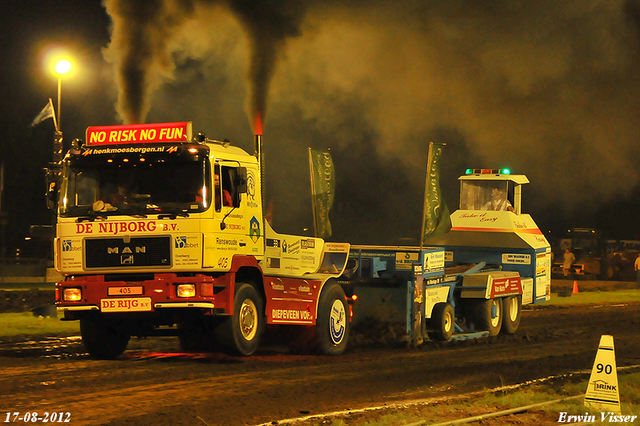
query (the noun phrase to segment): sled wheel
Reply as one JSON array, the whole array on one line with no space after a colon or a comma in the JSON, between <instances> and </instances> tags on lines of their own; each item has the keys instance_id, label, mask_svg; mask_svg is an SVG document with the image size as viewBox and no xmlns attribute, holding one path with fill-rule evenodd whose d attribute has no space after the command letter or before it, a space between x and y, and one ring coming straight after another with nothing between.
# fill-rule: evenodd
<instances>
[{"instance_id":1,"label":"sled wheel","mask_svg":"<svg viewBox=\"0 0 640 426\"><path fill-rule=\"evenodd\" d=\"M442 302L435 305L432 312L428 327L428 335L431 340L435 340L448 341L452 336L454 329L455 317L453 307L448 303L442 303Z\"/></svg>"},{"instance_id":2,"label":"sled wheel","mask_svg":"<svg viewBox=\"0 0 640 426\"><path fill-rule=\"evenodd\" d=\"M502 324L502 303L500 299L470 299L470 319L472 323L474 323L476 331L488 331L491 336L495 336L499 334Z\"/></svg>"},{"instance_id":3,"label":"sled wheel","mask_svg":"<svg viewBox=\"0 0 640 426\"><path fill-rule=\"evenodd\" d=\"M91 357L98 359L115 359L125 351L129 341L130 337L126 330L122 321L107 319L101 316L91 316L80 319L80 330L83 343Z\"/></svg>"},{"instance_id":4,"label":"sled wheel","mask_svg":"<svg viewBox=\"0 0 640 426\"><path fill-rule=\"evenodd\" d=\"M514 334L518 328L521 317L522 298L518 295L519 296L510 296L502 299L503 315L501 334Z\"/></svg>"},{"instance_id":5,"label":"sled wheel","mask_svg":"<svg viewBox=\"0 0 640 426\"><path fill-rule=\"evenodd\" d=\"M253 354L259 345L261 336L265 325L263 302L254 286L247 283L236 283L236 289L234 303L234 313L222 322L215 332L216 337L228 352L232 354L246 356Z\"/></svg>"},{"instance_id":6,"label":"sled wheel","mask_svg":"<svg viewBox=\"0 0 640 426\"><path fill-rule=\"evenodd\" d=\"M343 289L336 283L329 282L325 285L320 296L316 325L316 332L318 340L318 349L322 354L329 355L339 355L343 353L346 348L349 336L349 310Z\"/></svg>"}]
</instances>

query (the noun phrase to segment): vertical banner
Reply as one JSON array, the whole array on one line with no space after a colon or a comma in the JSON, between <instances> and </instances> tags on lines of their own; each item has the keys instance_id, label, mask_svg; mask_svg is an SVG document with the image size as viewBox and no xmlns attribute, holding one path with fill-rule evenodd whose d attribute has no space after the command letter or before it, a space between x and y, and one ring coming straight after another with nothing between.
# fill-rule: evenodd
<instances>
[{"instance_id":1,"label":"vertical banner","mask_svg":"<svg viewBox=\"0 0 640 426\"><path fill-rule=\"evenodd\" d=\"M428 238L437 236L448 232L451 228L451 221L449 211L441 196L439 180L439 172L438 161L441 154L444 143L436 143L430 142L429 147L423 212L424 216L422 229L421 242L421 248Z\"/></svg>"},{"instance_id":2,"label":"vertical banner","mask_svg":"<svg viewBox=\"0 0 640 426\"><path fill-rule=\"evenodd\" d=\"M315 236L323 238L333 235L329 218L329 212L332 206L334 198L335 182L335 176L334 167L330 152L326 151L313 150L309 147L309 154L312 198L314 217Z\"/></svg>"}]
</instances>

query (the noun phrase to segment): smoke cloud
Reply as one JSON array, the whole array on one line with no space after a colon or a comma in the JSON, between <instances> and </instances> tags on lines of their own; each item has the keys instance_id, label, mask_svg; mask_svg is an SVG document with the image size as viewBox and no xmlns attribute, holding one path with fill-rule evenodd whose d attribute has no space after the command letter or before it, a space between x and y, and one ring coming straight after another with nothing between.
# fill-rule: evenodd
<instances>
[{"instance_id":1,"label":"smoke cloud","mask_svg":"<svg viewBox=\"0 0 640 426\"><path fill-rule=\"evenodd\" d=\"M589 226L598 205L624 199L640 183L640 125L636 114L640 109L639 36L640 8L637 0L586 0L578 2L513 1L384 1L168 0L144 1L105 0L105 5L113 21L112 42L105 54L119 71L118 111L124 122L151 120L193 120L195 125L242 143L251 141L246 117L269 110L269 122L265 132L267 163L282 167L267 167L268 189L275 199L274 219L282 232L296 232L311 221L306 147L331 148L338 175L334 221L334 235L355 242L382 243L399 236L418 236L427 147L430 140L447 143L442 159L442 188L451 210L456 210L458 177L467 167L508 167L529 177L532 183L524 189L524 208L540 223L566 215L586 221L573 226ZM375 238L363 231L350 239L358 229L379 229Z\"/></svg>"},{"instance_id":2,"label":"smoke cloud","mask_svg":"<svg viewBox=\"0 0 640 426\"><path fill-rule=\"evenodd\" d=\"M294 0L224 0L220 1L176 0L104 0L104 5L113 22L111 43L105 54L107 60L115 65L119 92L117 112L125 123L143 123L150 108L150 97L163 81L172 80L175 66L170 45L173 41L179 26L193 17L194 4L205 8L224 4L241 23L250 43L250 60L248 78L251 92L247 107L251 119L257 115L264 118L266 111L267 95L270 81L273 76L279 53L285 45L287 38L300 35L299 26L304 16L304 3ZM201 36L208 37L199 30L211 27L205 24L198 30L191 28ZM185 46L177 46L181 51Z\"/></svg>"}]
</instances>

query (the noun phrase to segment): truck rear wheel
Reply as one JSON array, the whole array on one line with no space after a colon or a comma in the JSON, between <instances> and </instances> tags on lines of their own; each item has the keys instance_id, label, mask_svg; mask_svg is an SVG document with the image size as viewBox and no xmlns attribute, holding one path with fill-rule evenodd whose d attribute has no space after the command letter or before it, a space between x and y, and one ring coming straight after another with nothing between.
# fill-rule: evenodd
<instances>
[{"instance_id":1,"label":"truck rear wheel","mask_svg":"<svg viewBox=\"0 0 640 426\"><path fill-rule=\"evenodd\" d=\"M228 352L238 355L247 356L253 354L258 347L265 323L263 302L256 289L253 285L246 283L236 283L236 289L234 301L234 313L223 321L216 329L215 333L216 337Z\"/></svg>"},{"instance_id":2,"label":"truck rear wheel","mask_svg":"<svg viewBox=\"0 0 640 426\"><path fill-rule=\"evenodd\" d=\"M349 336L349 311L344 290L336 283L329 282L325 285L320 296L318 307L316 326L316 330L318 341L318 349L322 354L334 356L342 354L346 348Z\"/></svg>"},{"instance_id":3,"label":"truck rear wheel","mask_svg":"<svg viewBox=\"0 0 640 426\"><path fill-rule=\"evenodd\" d=\"M500 299L469 299L468 306L467 320L473 323L476 331L488 331L491 336L495 336L499 334L502 324L502 303Z\"/></svg>"},{"instance_id":4,"label":"truck rear wheel","mask_svg":"<svg viewBox=\"0 0 640 426\"><path fill-rule=\"evenodd\" d=\"M431 340L436 340L447 341L451 338L454 329L455 317L453 307L448 303L442 303L442 302L435 305L432 311L431 318L428 324L428 335Z\"/></svg>"},{"instance_id":5,"label":"truck rear wheel","mask_svg":"<svg viewBox=\"0 0 640 426\"><path fill-rule=\"evenodd\" d=\"M125 329L122 321L110 320L100 316L92 316L80 319L80 330L83 343L91 357L98 359L114 359L121 355L126 349L130 336Z\"/></svg>"},{"instance_id":6,"label":"truck rear wheel","mask_svg":"<svg viewBox=\"0 0 640 426\"><path fill-rule=\"evenodd\" d=\"M510 296L502 299L503 315L501 334L514 334L519 326L521 316L521 312L522 300L521 296Z\"/></svg>"}]
</instances>

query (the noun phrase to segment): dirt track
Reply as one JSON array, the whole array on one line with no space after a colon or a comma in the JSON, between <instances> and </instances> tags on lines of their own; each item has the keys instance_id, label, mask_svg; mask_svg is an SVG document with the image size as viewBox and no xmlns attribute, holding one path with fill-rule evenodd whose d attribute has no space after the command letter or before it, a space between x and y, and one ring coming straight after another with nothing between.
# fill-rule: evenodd
<instances>
[{"instance_id":1,"label":"dirt track","mask_svg":"<svg viewBox=\"0 0 640 426\"><path fill-rule=\"evenodd\" d=\"M130 348L121 359L114 361L95 361L87 358L78 340L51 340L47 343L3 343L0 347L0 412L69 412L73 425L235 425L256 424L288 418L410 399L449 395L518 383L551 375L591 369L601 334L612 334L615 339L616 359L619 367L640 364L640 304L537 308L524 311L520 328L516 335L441 344L427 343L419 348L350 348L344 356L326 357L287 355L274 346L266 346L256 357L235 358L218 355L191 355L178 353L177 339L166 338L132 341Z\"/></svg>"}]
</instances>

